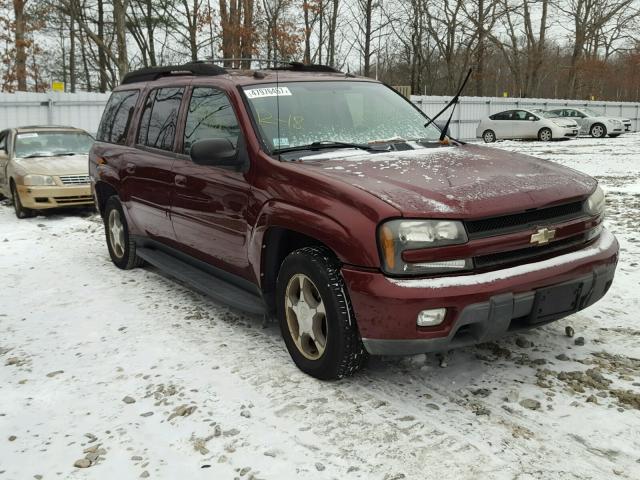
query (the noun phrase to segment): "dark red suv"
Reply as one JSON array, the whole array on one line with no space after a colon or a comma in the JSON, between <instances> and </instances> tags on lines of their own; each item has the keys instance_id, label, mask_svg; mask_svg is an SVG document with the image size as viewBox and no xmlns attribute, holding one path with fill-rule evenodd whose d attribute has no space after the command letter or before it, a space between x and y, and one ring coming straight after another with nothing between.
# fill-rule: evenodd
<instances>
[{"instance_id":1,"label":"dark red suv","mask_svg":"<svg viewBox=\"0 0 640 480\"><path fill-rule=\"evenodd\" d=\"M381 83L315 65L292 64L278 69L233 70L206 63L193 64L145 69L128 74L108 101L89 161L96 201L105 222L108 250L115 265L126 270L149 262L218 300L245 311L277 317L288 350L299 369L319 378L337 378L357 371L369 355L390 355L440 351L491 339L561 318L597 302L611 285L618 257L618 243L603 226L605 196L593 178L548 161L451 140L439 141L441 132L412 103Z\"/></svg>"}]
</instances>

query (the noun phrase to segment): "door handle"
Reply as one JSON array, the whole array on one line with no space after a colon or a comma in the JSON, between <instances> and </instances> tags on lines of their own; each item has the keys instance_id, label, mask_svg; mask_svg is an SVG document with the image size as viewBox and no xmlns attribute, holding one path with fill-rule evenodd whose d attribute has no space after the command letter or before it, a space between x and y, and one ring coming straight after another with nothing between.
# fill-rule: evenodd
<instances>
[{"instance_id":1,"label":"door handle","mask_svg":"<svg viewBox=\"0 0 640 480\"><path fill-rule=\"evenodd\" d=\"M129 174L131 174L135 173L136 169L136 165L132 163L127 163L125 167L125 171Z\"/></svg>"},{"instance_id":2,"label":"door handle","mask_svg":"<svg viewBox=\"0 0 640 480\"><path fill-rule=\"evenodd\" d=\"M174 180L175 185L181 187L186 187L187 182L187 178L185 176L181 175L175 175Z\"/></svg>"}]
</instances>

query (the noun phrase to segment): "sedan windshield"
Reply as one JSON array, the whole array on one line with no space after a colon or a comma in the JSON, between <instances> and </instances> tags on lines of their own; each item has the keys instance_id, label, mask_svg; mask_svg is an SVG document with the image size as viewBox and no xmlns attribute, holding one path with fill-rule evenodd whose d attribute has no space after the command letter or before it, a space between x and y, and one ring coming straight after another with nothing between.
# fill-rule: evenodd
<instances>
[{"instance_id":1,"label":"sedan windshield","mask_svg":"<svg viewBox=\"0 0 640 480\"><path fill-rule=\"evenodd\" d=\"M65 155L87 154L94 140L90 135L84 132L70 131L39 131L37 132L30 132L18 133L16 137L15 148L15 156L20 158L35 157L45 157Z\"/></svg>"},{"instance_id":2,"label":"sedan windshield","mask_svg":"<svg viewBox=\"0 0 640 480\"><path fill-rule=\"evenodd\" d=\"M439 140L440 132L435 126L424 127L428 118L409 102L388 87L378 83L359 81L323 81L319 82L288 82L247 86L244 90L261 137L271 151L293 149L310 145L332 144L337 148L349 148L347 144L356 145L360 148L369 144L416 140L427 142Z\"/></svg>"}]
</instances>

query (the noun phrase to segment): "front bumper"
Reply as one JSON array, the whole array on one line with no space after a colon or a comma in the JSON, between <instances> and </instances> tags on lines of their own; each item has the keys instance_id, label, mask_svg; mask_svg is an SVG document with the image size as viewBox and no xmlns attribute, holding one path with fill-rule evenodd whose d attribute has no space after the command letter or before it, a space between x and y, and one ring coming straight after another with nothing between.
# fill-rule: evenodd
<instances>
[{"instance_id":1,"label":"front bumper","mask_svg":"<svg viewBox=\"0 0 640 480\"><path fill-rule=\"evenodd\" d=\"M19 185L17 187L23 207L30 209L44 209L57 208L69 206L74 206L93 205L94 201L91 190L90 185L74 186L31 186Z\"/></svg>"},{"instance_id":2,"label":"front bumper","mask_svg":"<svg viewBox=\"0 0 640 480\"><path fill-rule=\"evenodd\" d=\"M380 273L343 267L343 276L348 287L354 311L365 347L371 354L386 355L413 354L445 350L498 338L508 332L531 327L562 318L590 305L603 297L612 282L618 257L618 243L612 234L605 229L595 243L581 250L538 262L480 274L423 279L391 279ZM415 320L421 310L447 307L447 314L442 324L434 327L418 327Z\"/></svg>"}]
</instances>

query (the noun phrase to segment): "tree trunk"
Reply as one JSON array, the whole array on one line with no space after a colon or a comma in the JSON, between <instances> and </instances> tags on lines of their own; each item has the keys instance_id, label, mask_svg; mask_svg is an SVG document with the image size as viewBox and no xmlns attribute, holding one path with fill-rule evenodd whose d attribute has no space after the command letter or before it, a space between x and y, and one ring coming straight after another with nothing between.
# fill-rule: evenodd
<instances>
[{"instance_id":1,"label":"tree trunk","mask_svg":"<svg viewBox=\"0 0 640 480\"><path fill-rule=\"evenodd\" d=\"M70 26L69 31L70 39L69 62L70 88L71 93L76 93L76 62L75 55L76 57L75 38L76 34L75 29L75 20L70 18Z\"/></svg>"},{"instance_id":2,"label":"tree trunk","mask_svg":"<svg viewBox=\"0 0 640 480\"><path fill-rule=\"evenodd\" d=\"M126 14L127 0L114 0L113 5L114 25L117 48L117 62L119 78L121 80L128 71L128 55L126 41Z\"/></svg>"},{"instance_id":3,"label":"tree trunk","mask_svg":"<svg viewBox=\"0 0 640 480\"><path fill-rule=\"evenodd\" d=\"M25 7L28 0L13 0L13 4L15 17L15 48L16 52L15 63L15 68L17 83L17 87L18 91L27 91L27 72L26 68L27 56L27 41L25 37L26 33L26 18Z\"/></svg>"},{"instance_id":4,"label":"tree trunk","mask_svg":"<svg viewBox=\"0 0 640 480\"><path fill-rule=\"evenodd\" d=\"M103 0L98 0L98 32L97 36L99 40L97 43L98 51L98 58L100 79L99 88L102 93L107 92L107 60L104 42L104 5Z\"/></svg>"}]
</instances>

